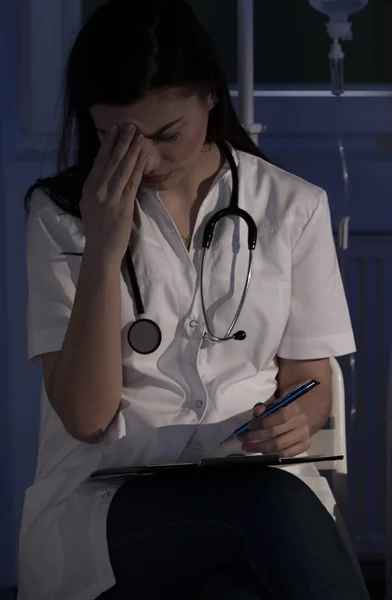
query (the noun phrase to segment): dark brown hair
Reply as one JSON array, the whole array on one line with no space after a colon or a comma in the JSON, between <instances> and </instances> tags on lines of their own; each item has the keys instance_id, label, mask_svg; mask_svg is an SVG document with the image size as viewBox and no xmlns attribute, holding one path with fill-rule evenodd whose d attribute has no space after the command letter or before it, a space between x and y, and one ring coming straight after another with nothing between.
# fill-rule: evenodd
<instances>
[{"instance_id":1,"label":"dark brown hair","mask_svg":"<svg viewBox=\"0 0 392 600\"><path fill-rule=\"evenodd\" d=\"M95 104L128 105L144 97L148 92L183 87L184 92L204 95L212 92L218 101L210 113L206 142L222 143L225 139L236 149L267 159L240 124L231 100L227 84L210 38L200 25L193 11L185 0L109 0L97 9L79 33L70 53L65 70L65 91L62 130L58 154L58 171L55 176L37 180L26 193L25 204L28 211L33 190L43 188L62 211L80 218L79 204L84 183L99 149L99 141L89 109Z\"/></svg>"}]
</instances>

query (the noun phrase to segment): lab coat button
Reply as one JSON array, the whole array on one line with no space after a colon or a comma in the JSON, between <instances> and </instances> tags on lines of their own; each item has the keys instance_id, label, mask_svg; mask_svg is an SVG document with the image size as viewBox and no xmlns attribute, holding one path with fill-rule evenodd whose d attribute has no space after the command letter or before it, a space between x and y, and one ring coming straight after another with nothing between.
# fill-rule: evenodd
<instances>
[{"instance_id":1,"label":"lab coat button","mask_svg":"<svg viewBox=\"0 0 392 600\"><path fill-rule=\"evenodd\" d=\"M198 322L195 320L191 320L189 324L191 328L196 328L198 326Z\"/></svg>"},{"instance_id":2,"label":"lab coat button","mask_svg":"<svg viewBox=\"0 0 392 600\"><path fill-rule=\"evenodd\" d=\"M196 407L199 408L201 408L203 406L203 402L201 401L197 401L196 403Z\"/></svg>"}]
</instances>

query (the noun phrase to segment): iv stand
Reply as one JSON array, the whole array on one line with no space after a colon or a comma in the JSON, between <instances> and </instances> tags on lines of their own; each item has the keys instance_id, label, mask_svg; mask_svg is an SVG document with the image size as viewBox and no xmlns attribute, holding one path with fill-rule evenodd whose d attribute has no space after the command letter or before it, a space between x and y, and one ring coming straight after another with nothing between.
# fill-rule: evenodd
<instances>
[{"instance_id":1,"label":"iv stand","mask_svg":"<svg viewBox=\"0 0 392 600\"><path fill-rule=\"evenodd\" d=\"M238 83L239 105L239 115L241 123L257 145L259 142L259 134L267 130L263 125L254 122L254 5L253 0L237 0L237 27L238 39L237 43L238 63Z\"/></svg>"}]
</instances>

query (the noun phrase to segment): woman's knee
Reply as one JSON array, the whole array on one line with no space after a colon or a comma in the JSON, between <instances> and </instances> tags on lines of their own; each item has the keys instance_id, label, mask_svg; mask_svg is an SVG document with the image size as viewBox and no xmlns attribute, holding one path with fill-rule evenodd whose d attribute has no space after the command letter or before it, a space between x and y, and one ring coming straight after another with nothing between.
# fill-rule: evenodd
<instances>
[{"instance_id":1,"label":"woman's knee","mask_svg":"<svg viewBox=\"0 0 392 600\"><path fill-rule=\"evenodd\" d=\"M262 505L267 510L273 507L275 508L280 507L286 510L292 510L296 512L300 509L300 513L319 512L324 513L329 516L329 514L318 498L306 483L293 474L280 468L266 468L263 476L258 481L258 485L255 485L255 476L253 479L252 489L255 491L257 496L262 499Z\"/></svg>"}]
</instances>

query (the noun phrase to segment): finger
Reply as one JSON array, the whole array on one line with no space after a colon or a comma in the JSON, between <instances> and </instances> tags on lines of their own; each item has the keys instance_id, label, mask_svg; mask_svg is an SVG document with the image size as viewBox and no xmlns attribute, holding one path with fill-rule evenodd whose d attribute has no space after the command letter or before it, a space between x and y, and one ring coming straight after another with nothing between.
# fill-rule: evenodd
<instances>
[{"instance_id":1,"label":"finger","mask_svg":"<svg viewBox=\"0 0 392 600\"><path fill-rule=\"evenodd\" d=\"M260 419L256 421L242 439L246 441L253 441L259 439L266 439L270 437L276 437L294 429L301 427L307 424L307 419L306 414L302 412L297 412L287 422L270 427L266 427L265 424L266 419Z\"/></svg>"},{"instance_id":2,"label":"finger","mask_svg":"<svg viewBox=\"0 0 392 600\"><path fill-rule=\"evenodd\" d=\"M272 439L264 440L257 442L246 442L241 445L241 449L247 452L260 452L264 454L280 454L292 446L300 444L302 448L310 448L310 439L309 428L306 426L293 430Z\"/></svg>"},{"instance_id":3,"label":"finger","mask_svg":"<svg viewBox=\"0 0 392 600\"><path fill-rule=\"evenodd\" d=\"M286 433L295 429L298 425L294 422L290 421L289 423L279 426L273 428L265 429L258 429L250 431L245 434L239 438L241 442L254 442L266 440L275 438Z\"/></svg>"},{"instance_id":4,"label":"finger","mask_svg":"<svg viewBox=\"0 0 392 600\"><path fill-rule=\"evenodd\" d=\"M250 422L248 426L249 429L256 429L260 427L262 426L257 424L262 421L257 419L266 411L266 405L260 402L255 405L253 411L253 418Z\"/></svg>"},{"instance_id":5,"label":"finger","mask_svg":"<svg viewBox=\"0 0 392 600\"><path fill-rule=\"evenodd\" d=\"M122 196L121 201L126 204L133 204L136 194L141 182L143 176L146 163L147 157L146 153L141 152L138 157L134 168L129 179L124 188Z\"/></svg>"},{"instance_id":6,"label":"finger","mask_svg":"<svg viewBox=\"0 0 392 600\"><path fill-rule=\"evenodd\" d=\"M121 129L118 136L117 142L114 147L107 163L102 173L100 184L103 186L111 185L112 176L117 172L133 141L136 133L136 128L132 125L128 124Z\"/></svg>"},{"instance_id":7,"label":"finger","mask_svg":"<svg viewBox=\"0 0 392 600\"><path fill-rule=\"evenodd\" d=\"M125 189L129 182L133 177L133 172L142 154L145 155L142 151L143 137L141 134L137 134L133 139L126 153L114 173L109 183L111 191L111 198L113 201L117 201L121 199Z\"/></svg>"},{"instance_id":8,"label":"finger","mask_svg":"<svg viewBox=\"0 0 392 600\"><path fill-rule=\"evenodd\" d=\"M260 422L260 427L267 429L271 428L288 423L295 413L297 414L302 412L300 408L294 403L290 404L290 405L280 409L267 416L260 419L256 420L252 423L252 428L258 428Z\"/></svg>"},{"instance_id":9,"label":"finger","mask_svg":"<svg viewBox=\"0 0 392 600\"><path fill-rule=\"evenodd\" d=\"M248 431L248 432L239 438L241 442L253 442L276 438L277 437L302 426L305 424L302 419L299 419L294 417L286 423L270 428L264 428L261 426Z\"/></svg>"},{"instance_id":10,"label":"finger","mask_svg":"<svg viewBox=\"0 0 392 600\"><path fill-rule=\"evenodd\" d=\"M102 142L95 159L91 170L86 180L85 186L98 186L101 180L103 171L104 171L109 161L114 148L118 140L119 128L114 125L109 128Z\"/></svg>"},{"instance_id":11,"label":"finger","mask_svg":"<svg viewBox=\"0 0 392 600\"><path fill-rule=\"evenodd\" d=\"M264 413L266 409L266 405L260 402L256 404L253 410L253 416L256 417L257 417Z\"/></svg>"},{"instance_id":12,"label":"finger","mask_svg":"<svg viewBox=\"0 0 392 600\"><path fill-rule=\"evenodd\" d=\"M311 444L309 443L298 443L280 452L279 455L282 458L288 458L295 457L309 450Z\"/></svg>"},{"instance_id":13,"label":"finger","mask_svg":"<svg viewBox=\"0 0 392 600\"><path fill-rule=\"evenodd\" d=\"M264 450L268 453L278 453L284 450L294 444L299 443L308 439L309 437L309 430L307 426L303 425L303 426L291 430L279 436L278 436L264 440L251 442L250 443L253 448L257 445L263 446Z\"/></svg>"}]
</instances>

